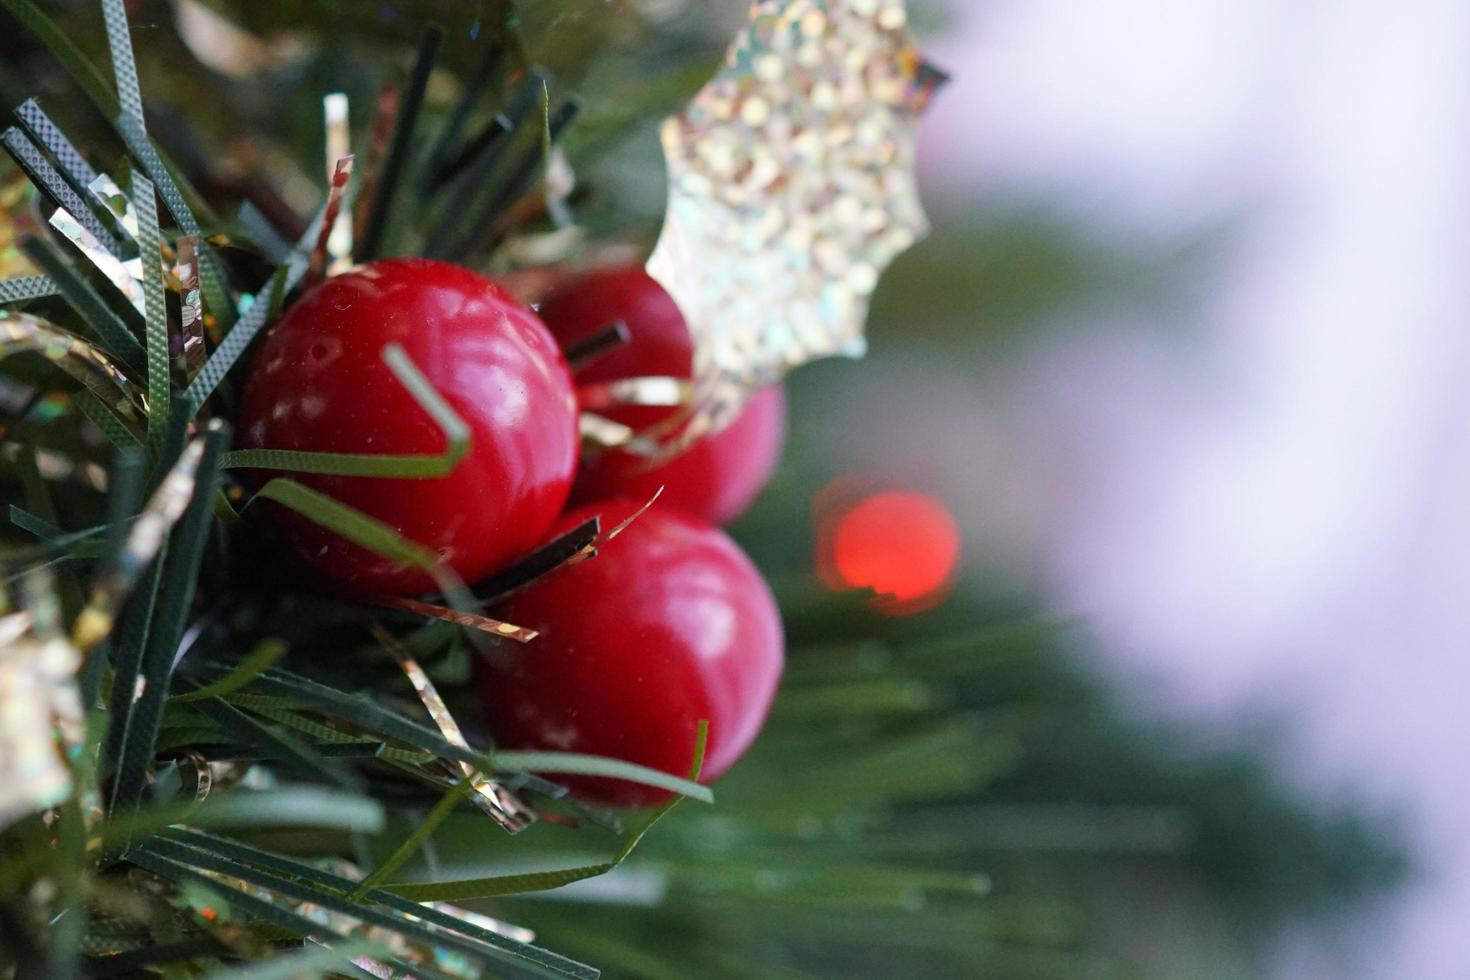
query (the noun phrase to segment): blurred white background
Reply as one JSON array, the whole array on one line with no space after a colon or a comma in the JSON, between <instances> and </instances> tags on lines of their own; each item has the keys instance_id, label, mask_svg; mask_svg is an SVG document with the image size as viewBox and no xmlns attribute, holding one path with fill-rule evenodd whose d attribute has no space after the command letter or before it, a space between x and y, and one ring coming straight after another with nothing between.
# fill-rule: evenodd
<instances>
[{"instance_id":1,"label":"blurred white background","mask_svg":"<svg viewBox=\"0 0 1470 980\"><path fill-rule=\"evenodd\" d=\"M1187 324L1111 323L1109 331L1060 333L1027 359L1023 383L992 397L1001 425L1026 432L1014 442L1058 446L1058 461L1023 460L994 521L1013 519L1042 501L1041 573L1063 607L1087 614L1124 676L1149 677L1138 689L1173 695L1161 709L1223 722L1279 712L1289 718L1282 767L1326 801L1347 793L1400 815L1418 853L1418 882L1348 938L1304 935L1284 943L1277 963L1282 977L1470 977L1470 833L1470 710L1470 659L1464 623L1470 589L1470 303L1470 5L1461 0L1113 0L953 0L953 31L929 52L956 77L928 119L923 158L931 183L955 198L1015 188L1149 234L1188 229L1234 213L1246 215L1201 319Z\"/></svg>"}]
</instances>

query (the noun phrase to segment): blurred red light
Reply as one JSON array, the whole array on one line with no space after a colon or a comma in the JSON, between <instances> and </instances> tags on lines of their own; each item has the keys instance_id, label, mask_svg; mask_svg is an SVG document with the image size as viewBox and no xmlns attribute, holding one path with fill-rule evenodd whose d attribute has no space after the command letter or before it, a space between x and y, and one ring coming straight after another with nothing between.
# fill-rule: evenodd
<instances>
[{"instance_id":1,"label":"blurred red light","mask_svg":"<svg viewBox=\"0 0 1470 980\"><path fill-rule=\"evenodd\" d=\"M909 615L935 607L947 596L958 564L960 549L958 529L947 507L935 497L916 492L890 491L869 496L832 513L820 523L817 564L824 580L835 589L872 589L877 595L872 605L881 612L893 615Z\"/></svg>"}]
</instances>

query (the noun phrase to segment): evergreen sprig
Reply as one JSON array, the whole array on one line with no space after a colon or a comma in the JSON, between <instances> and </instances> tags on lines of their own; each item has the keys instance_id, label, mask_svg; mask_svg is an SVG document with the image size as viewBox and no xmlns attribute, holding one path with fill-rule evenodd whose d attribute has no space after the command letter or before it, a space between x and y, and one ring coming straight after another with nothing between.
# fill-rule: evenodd
<instances>
[{"instance_id":1,"label":"evergreen sprig","mask_svg":"<svg viewBox=\"0 0 1470 980\"><path fill-rule=\"evenodd\" d=\"M474 731L468 678L474 640L455 628L321 594L277 568L250 500L290 507L377 552L430 568L436 559L381 524L286 475L253 490L235 470L431 479L450 471L468 449L465 426L400 352L385 352L396 374L446 436L442 455L406 457L230 450L226 423L254 342L301 287L323 219L319 213L294 241L249 204L228 222L150 130L123 2L107 0L75 24L58 23L32 0L0 0L114 130L125 159L105 145L77 149L34 101L21 113L51 188L128 254L136 246L145 274L142 314L66 243L36 236L22 246L41 274L0 281L0 306L45 317L97 353L130 400L33 361L48 344L4 348L0 388L34 393L6 424L22 451L0 460L17 547L4 553L8 585L42 564L58 570L63 613L97 624L78 683L87 735L65 761L75 789L60 807L0 826L0 953L34 975L288 976L361 971L349 961L363 956L415 976L937 976L1146 975L1152 963L1133 959L1139 929L1115 910L1160 886L1196 914L1173 941L1196 940L1207 922L1228 922L1215 976L1248 975L1277 907L1302 908L1393 875L1396 857L1362 822L1310 820L1248 760L1208 760L1182 771L1148 734L1119 719L1072 656L1077 639L1051 620L960 602L919 621L887 621L855 598L826 595L790 555L813 490L800 463L743 536L777 578L790 638L788 675L770 723L754 752L721 784L719 806L672 808L682 797L713 798L697 781L704 733L688 780L586 755L497 751ZM357 256L430 253L484 263L509 231L507 216L527 201L580 104L522 53L562 51L608 4L521 13L552 33L519 38L509 3L493 3L471 76L447 105L434 92L439 72L455 73L455 33L427 30L412 65L398 52L405 87ZM609 61L610 90L569 149L598 158L629 128L651 122L708 74L713 48L650 79L647 52ZM167 370L173 308L159 260L175 234L201 234L204 304L221 336L188 386ZM553 781L558 773L634 779L678 793L668 805L629 823L581 806ZM472 736L462 745L435 728L368 626L382 619L421 663ZM547 820L511 839L474 805L475 787L461 763L529 800ZM481 586L490 600L591 546L596 524L575 529L533 561ZM189 451L199 456L182 505L150 551L138 529L162 513L151 504ZM104 167L129 178L136 240L81 178ZM106 39L114 82L85 54ZM1271 897L1250 893L1252 879L1287 879ZM489 915L536 927L539 941ZM671 60L689 38L665 39Z\"/></svg>"}]
</instances>

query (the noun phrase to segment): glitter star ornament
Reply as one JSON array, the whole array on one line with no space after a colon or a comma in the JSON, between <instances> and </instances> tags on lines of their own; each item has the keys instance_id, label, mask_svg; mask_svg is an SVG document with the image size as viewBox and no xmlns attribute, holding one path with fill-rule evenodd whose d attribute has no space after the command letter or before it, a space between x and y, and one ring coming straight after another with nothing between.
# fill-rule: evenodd
<instances>
[{"instance_id":1,"label":"glitter star ornament","mask_svg":"<svg viewBox=\"0 0 1470 980\"><path fill-rule=\"evenodd\" d=\"M669 291L684 313L694 338L694 403L691 422L678 437L723 427L755 391L808 360L837 355L855 357L865 352L864 326L872 293L887 265L928 231L914 176L915 126L937 77L923 62L908 28L904 0L756 0L719 73L661 130L671 188L665 224L647 270Z\"/></svg>"}]
</instances>

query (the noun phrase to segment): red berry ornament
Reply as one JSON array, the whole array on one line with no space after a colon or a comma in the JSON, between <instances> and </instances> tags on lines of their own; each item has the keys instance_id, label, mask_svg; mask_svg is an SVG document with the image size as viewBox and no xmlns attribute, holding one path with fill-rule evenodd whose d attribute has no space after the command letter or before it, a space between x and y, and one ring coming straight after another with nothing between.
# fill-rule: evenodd
<instances>
[{"instance_id":1,"label":"red berry ornament","mask_svg":"<svg viewBox=\"0 0 1470 980\"><path fill-rule=\"evenodd\" d=\"M699 720L707 719L710 727L702 778L712 780L724 773L753 742L769 709L782 669L784 643L779 615L768 587L749 559L722 531L657 504L604 547L594 559L546 577L512 599L502 613L507 620L542 631L538 639L523 647L504 647L482 662L478 689L497 743L505 748L563 750L617 758L680 776L688 775ZM613 806L643 806L667 800L667 792L622 780L554 776L590 802ZM604 528L615 526L636 512L643 503L619 499L570 511L558 525L563 531L601 513Z\"/></svg>"},{"instance_id":2,"label":"red berry ornament","mask_svg":"<svg viewBox=\"0 0 1470 980\"><path fill-rule=\"evenodd\" d=\"M579 441L574 393L565 360L540 320L497 285L463 268L433 260L403 259L371 263L324 281L291 306L261 345L244 392L239 439L245 448L376 454L436 454L446 450L445 435L381 360L383 346L396 341L472 430L469 451L449 476L424 480L285 474L389 524L405 537L435 550L462 579L474 581L538 544L566 501L574 474ZM427 573L376 555L296 515L282 512L285 531L302 557L323 574L346 584L399 593L429 591L435 584Z\"/></svg>"},{"instance_id":3,"label":"red berry ornament","mask_svg":"<svg viewBox=\"0 0 1470 980\"><path fill-rule=\"evenodd\" d=\"M784 391L778 385L758 394L728 428L702 440L663 465L650 469L646 458L618 451L602 452L586 459L573 492L574 503L624 496L647 500L662 486L661 504L674 506L714 524L726 525L745 511L763 489L779 459L784 440L786 407ZM629 327L630 342L595 360L577 378L585 384L642 376L691 377L692 343L686 323L672 297L640 267L619 267L593 272L557 292L542 306L542 317L562 345L568 345L620 319ZM674 409L622 405L601 413L638 429L666 419Z\"/></svg>"}]
</instances>

